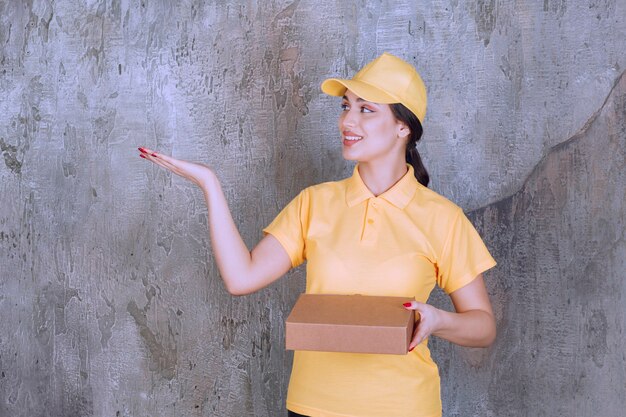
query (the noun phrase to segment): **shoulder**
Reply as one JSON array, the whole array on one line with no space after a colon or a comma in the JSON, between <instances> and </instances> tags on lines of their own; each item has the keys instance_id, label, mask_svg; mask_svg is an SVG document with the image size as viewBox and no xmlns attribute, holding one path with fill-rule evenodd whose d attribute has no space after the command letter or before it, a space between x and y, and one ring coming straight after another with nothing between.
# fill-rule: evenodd
<instances>
[{"instance_id":1,"label":"shoulder","mask_svg":"<svg viewBox=\"0 0 626 417\"><path fill-rule=\"evenodd\" d=\"M447 235L449 230L464 216L463 211L458 205L435 191L423 186L419 184L413 197L406 209L409 216L419 223L421 228L428 230L430 234Z\"/></svg>"},{"instance_id":2,"label":"shoulder","mask_svg":"<svg viewBox=\"0 0 626 417\"><path fill-rule=\"evenodd\" d=\"M421 207L437 216L445 216L456 217L462 210L458 205L435 191L428 188L420 184L419 183L416 192L412 200L412 205L416 205Z\"/></svg>"}]
</instances>

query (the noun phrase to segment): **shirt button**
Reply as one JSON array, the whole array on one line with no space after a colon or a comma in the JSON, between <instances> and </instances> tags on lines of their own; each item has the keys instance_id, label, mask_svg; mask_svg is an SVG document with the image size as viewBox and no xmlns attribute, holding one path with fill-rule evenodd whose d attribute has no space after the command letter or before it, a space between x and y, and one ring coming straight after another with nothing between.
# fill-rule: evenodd
<instances>
[{"instance_id":1,"label":"shirt button","mask_svg":"<svg viewBox=\"0 0 626 417\"><path fill-rule=\"evenodd\" d=\"M367 220L368 224L373 224L374 222L374 220L370 218L370 219Z\"/></svg>"}]
</instances>

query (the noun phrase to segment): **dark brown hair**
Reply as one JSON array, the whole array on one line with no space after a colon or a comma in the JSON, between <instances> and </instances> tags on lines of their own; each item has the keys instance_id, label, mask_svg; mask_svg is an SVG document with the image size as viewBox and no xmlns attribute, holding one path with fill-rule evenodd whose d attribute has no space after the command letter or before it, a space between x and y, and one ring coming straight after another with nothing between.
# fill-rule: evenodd
<instances>
[{"instance_id":1,"label":"dark brown hair","mask_svg":"<svg viewBox=\"0 0 626 417\"><path fill-rule=\"evenodd\" d=\"M406 162L412 165L414 169L414 174L419 183L427 187L429 182L429 174L424 166L419 153L416 147L417 142L420 140L423 133L423 128L417 116L401 103L389 104L395 118L406 125L409 129L410 133L406 149Z\"/></svg>"}]
</instances>

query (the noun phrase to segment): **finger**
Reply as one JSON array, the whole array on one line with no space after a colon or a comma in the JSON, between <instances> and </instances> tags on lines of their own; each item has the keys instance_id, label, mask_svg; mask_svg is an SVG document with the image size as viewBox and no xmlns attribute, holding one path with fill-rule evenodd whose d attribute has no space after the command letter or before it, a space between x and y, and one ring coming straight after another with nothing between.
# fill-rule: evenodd
<instances>
[{"instance_id":1,"label":"finger","mask_svg":"<svg viewBox=\"0 0 626 417\"><path fill-rule=\"evenodd\" d=\"M153 152L147 156L147 158L178 175L187 178L191 179L191 175L195 164L191 163L187 161L178 159L165 155L155 152Z\"/></svg>"},{"instance_id":2,"label":"finger","mask_svg":"<svg viewBox=\"0 0 626 417\"><path fill-rule=\"evenodd\" d=\"M207 167L200 164L193 163L188 161L171 157L146 148L138 148L141 156L181 177L188 179L198 185L201 185L203 175L206 175Z\"/></svg>"},{"instance_id":3,"label":"finger","mask_svg":"<svg viewBox=\"0 0 626 417\"><path fill-rule=\"evenodd\" d=\"M147 158L156 164L165 168L171 171L175 171L180 169L175 165L161 157L156 156L156 154L149 154L151 155L147 155Z\"/></svg>"},{"instance_id":4,"label":"finger","mask_svg":"<svg viewBox=\"0 0 626 417\"><path fill-rule=\"evenodd\" d=\"M407 302L402 305L407 309L412 310L417 310L424 304L414 300L413 301Z\"/></svg>"},{"instance_id":5,"label":"finger","mask_svg":"<svg viewBox=\"0 0 626 417\"><path fill-rule=\"evenodd\" d=\"M142 147L138 147L137 149L142 153L140 154L147 155L145 156L150 155L154 153L154 151L148 148Z\"/></svg>"},{"instance_id":6,"label":"finger","mask_svg":"<svg viewBox=\"0 0 626 417\"><path fill-rule=\"evenodd\" d=\"M193 165L185 161L180 160L176 160L176 165L167 160L155 156L154 162L157 163L175 174L188 179L195 181L192 168L193 168Z\"/></svg>"},{"instance_id":7,"label":"finger","mask_svg":"<svg viewBox=\"0 0 626 417\"><path fill-rule=\"evenodd\" d=\"M148 148L142 147L137 148L140 152L140 156L143 155L143 157L150 158L148 157L156 158L164 160L166 160L171 163L172 163L177 160L164 154L162 154Z\"/></svg>"},{"instance_id":8,"label":"finger","mask_svg":"<svg viewBox=\"0 0 626 417\"><path fill-rule=\"evenodd\" d=\"M138 147L139 151L144 155L163 160L173 165L177 165L183 161L172 157L147 148L142 147Z\"/></svg>"},{"instance_id":9,"label":"finger","mask_svg":"<svg viewBox=\"0 0 626 417\"><path fill-rule=\"evenodd\" d=\"M140 152L140 157L150 160L168 169L175 164L171 163L176 159L167 157L166 155L160 154L148 148L142 147L137 148Z\"/></svg>"},{"instance_id":10,"label":"finger","mask_svg":"<svg viewBox=\"0 0 626 417\"><path fill-rule=\"evenodd\" d=\"M185 172L177 166L173 165L162 159L158 159L158 157L148 157L156 164L162 167L179 176L183 177L188 178L188 176L186 172Z\"/></svg>"},{"instance_id":11,"label":"finger","mask_svg":"<svg viewBox=\"0 0 626 417\"><path fill-rule=\"evenodd\" d=\"M173 166L165 161L164 159L153 156L156 154L152 154L148 152L145 148L141 148L139 149L144 149L140 154L139 156L152 162L165 168L169 170L173 170Z\"/></svg>"},{"instance_id":12,"label":"finger","mask_svg":"<svg viewBox=\"0 0 626 417\"><path fill-rule=\"evenodd\" d=\"M424 339L428 336L426 331L422 331L418 326L418 328L413 337L409 345L409 349L408 351L410 352L417 346L422 343Z\"/></svg>"},{"instance_id":13,"label":"finger","mask_svg":"<svg viewBox=\"0 0 626 417\"><path fill-rule=\"evenodd\" d=\"M140 156L143 155L143 158L147 159L156 164L162 167L179 176L190 180L198 184L199 184L197 180L193 174L193 170L194 164L190 163L186 161L168 157L166 158L162 157L162 154L158 154L154 153L151 154L147 153L141 153ZM150 150L144 149L148 152Z\"/></svg>"}]
</instances>

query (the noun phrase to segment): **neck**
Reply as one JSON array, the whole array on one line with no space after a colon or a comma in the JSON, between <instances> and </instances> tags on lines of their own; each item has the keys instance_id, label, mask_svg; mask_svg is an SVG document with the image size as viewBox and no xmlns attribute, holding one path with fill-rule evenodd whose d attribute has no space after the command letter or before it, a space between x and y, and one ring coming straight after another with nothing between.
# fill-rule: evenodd
<instances>
[{"instance_id":1,"label":"neck","mask_svg":"<svg viewBox=\"0 0 626 417\"><path fill-rule=\"evenodd\" d=\"M402 163L390 164L377 164L370 162L359 163L358 168L359 175L366 186L376 197L388 190L402 178L408 170L404 160Z\"/></svg>"}]
</instances>

